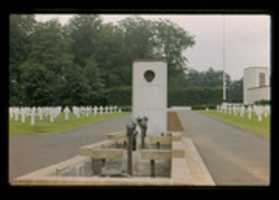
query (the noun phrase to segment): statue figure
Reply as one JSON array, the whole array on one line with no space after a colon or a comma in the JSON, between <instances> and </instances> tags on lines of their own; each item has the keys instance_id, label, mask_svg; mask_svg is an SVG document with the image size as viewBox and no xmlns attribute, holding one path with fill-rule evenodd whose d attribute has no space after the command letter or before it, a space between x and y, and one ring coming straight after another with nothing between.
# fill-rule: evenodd
<instances>
[{"instance_id":1,"label":"statue figure","mask_svg":"<svg viewBox=\"0 0 279 200\"><path fill-rule=\"evenodd\" d=\"M148 119L145 115L144 117L140 118L142 117L137 117L137 119L136 119L139 126L141 130L141 147L142 149L145 148L145 140L147 128L147 125Z\"/></svg>"},{"instance_id":2,"label":"statue figure","mask_svg":"<svg viewBox=\"0 0 279 200\"><path fill-rule=\"evenodd\" d=\"M129 175L131 175L133 174L132 169L132 153L133 149L134 137L135 139L137 134L136 129L136 123L132 121L128 122L128 123L126 127L127 129L127 139L128 143L127 148L127 170Z\"/></svg>"}]
</instances>

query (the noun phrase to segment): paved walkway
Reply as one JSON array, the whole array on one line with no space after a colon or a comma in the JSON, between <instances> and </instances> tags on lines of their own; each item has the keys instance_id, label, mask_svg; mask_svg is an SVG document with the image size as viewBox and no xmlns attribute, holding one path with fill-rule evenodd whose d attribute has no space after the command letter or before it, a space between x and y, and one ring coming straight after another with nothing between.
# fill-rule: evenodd
<instances>
[{"instance_id":1,"label":"paved walkway","mask_svg":"<svg viewBox=\"0 0 279 200\"><path fill-rule=\"evenodd\" d=\"M252 134L231 126L207 117L198 113L191 111L178 111L178 115L185 130L184 131L186 136L191 137L208 169L216 185L263 185L269 183L269 142L266 141Z\"/></svg>"},{"instance_id":2,"label":"paved walkway","mask_svg":"<svg viewBox=\"0 0 279 200\"><path fill-rule=\"evenodd\" d=\"M66 160L72 157L77 155L81 146L95 142L100 141L106 138L107 133L116 132L124 130L130 115L126 115L118 118L113 119L99 122L72 130L66 133L54 134L26 135L22 135L16 136L11 138L9 142L9 177L12 178L22 175L47 166L53 164Z\"/></svg>"}]
</instances>

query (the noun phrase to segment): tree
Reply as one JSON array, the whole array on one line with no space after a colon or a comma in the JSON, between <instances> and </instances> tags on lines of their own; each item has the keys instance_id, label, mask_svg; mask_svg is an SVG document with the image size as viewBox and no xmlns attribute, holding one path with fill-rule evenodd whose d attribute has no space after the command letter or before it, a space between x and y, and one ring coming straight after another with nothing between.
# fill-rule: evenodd
<instances>
[{"instance_id":1,"label":"tree","mask_svg":"<svg viewBox=\"0 0 279 200\"><path fill-rule=\"evenodd\" d=\"M73 51L75 57L74 58L74 62L79 65L79 66L84 67L86 63L86 59L89 58L92 54L95 55L99 53L98 48L100 47L99 43L99 39L101 35L100 31L102 26L102 22L101 18L97 15L77 15L70 20L69 24L65 27L66 31L71 39L71 48Z\"/></svg>"},{"instance_id":2,"label":"tree","mask_svg":"<svg viewBox=\"0 0 279 200\"><path fill-rule=\"evenodd\" d=\"M84 77L83 69L79 66L74 64L70 66L65 70L64 75L63 87L64 89L62 94L61 92L62 105L67 105L71 106L76 105L87 105L88 103L88 99L90 99L90 93L91 89L87 81Z\"/></svg>"},{"instance_id":3,"label":"tree","mask_svg":"<svg viewBox=\"0 0 279 200\"><path fill-rule=\"evenodd\" d=\"M183 54L183 51L190 47L194 45L194 37L187 32L183 29L175 24L167 20L153 21L144 19L136 16L124 19L125 20L120 21L119 26L120 30L122 30L124 38L124 42L126 49L124 52L128 62L127 64L128 70L126 70L128 79L131 80L131 65L133 60L139 58L166 58L168 66L169 84L172 85L172 80L175 80L176 75L181 74L184 72L185 67L187 59ZM129 80L129 86L131 83Z\"/></svg>"},{"instance_id":4,"label":"tree","mask_svg":"<svg viewBox=\"0 0 279 200\"><path fill-rule=\"evenodd\" d=\"M137 16L124 19L117 24L104 23L99 15L78 15L73 17L67 25L63 26L56 20L47 21L43 23L35 22L33 17L15 17L11 19L10 64L10 100L15 105L70 105L93 104L130 103L131 99L131 78L132 62L138 58L160 58L165 57L168 63L170 90L187 85L188 81L187 76L184 72L187 60L183 55L184 50L194 45L194 37L177 25L168 21L156 21L146 20Z\"/></svg>"},{"instance_id":5,"label":"tree","mask_svg":"<svg viewBox=\"0 0 279 200\"><path fill-rule=\"evenodd\" d=\"M223 73L224 72L220 70L216 71L212 68L210 68L206 71L202 71L200 72L196 70L192 69L187 70L187 73L183 75L176 75L171 84L169 88L169 95L168 94L169 101L169 105L203 105L201 104L208 105L214 105L218 104L222 102ZM227 85L229 88L232 82L230 77L227 73L226 76ZM235 90L239 92L239 88Z\"/></svg>"},{"instance_id":6,"label":"tree","mask_svg":"<svg viewBox=\"0 0 279 200\"><path fill-rule=\"evenodd\" d=\"M87 104L98 104L98 103L102 98L104 94L104 87L105 87L101 74L101 72L95 59L94 56L92 56L87 59L85 67L83 71L84 71L84 78L88 79L86 80L89 88L90 88L88 91L89 95L88 96L87 95L88 99L86 99Z\"/></svg>"},{"instance_id":7,"label":"tree","mask_svg":"<svg viewBox=\"0 0 279 200\"><path fill-rule=\"evenodd\" d=\"M15 105L19 102L22 95L21 87L20 72L19 67L25 60L30 50L30 42L34 28L36 23L33 15L10 15L9 38L9 82L10 104Z\"/></svg>"},{"instance_id":8,"label":"tree","mask_svg":"<svg viewBox=\"0 0 279 200\"><path fill-rule=\"evenodd\" d=\"M124 19L119 22L119 28L121 29L124 36L124 41L126 48L125 50L128 60L129 63L132 63L134 59L143 58L151 58L153 57L154 41L152 41L154 32L154 28L155 28L152 22L153 21L143 19L143 18L136 16L132 17L129 17Z\"/></svg>"},{"instance_id":9,"label":"tree","mask_svg":"<svg viewBox=\"0 0 279 200\"><path fill-rule=\"evenodd\" d=\"M30 42L30 51L25 61L19 66L21 71L23 95L22 97L25 104L32 102L36 104L51 105L59 104L61 102L60 95L65 89L62 84L65 70L73 64L73 57L69 45L69 40L65 34L63 29L56 19L45 23L37 23L34 29ZM40 98L45 99L42 101L36 100L36 98ZM38 97L37 92L40 91ZM44 93L45 97L41 97Z\"/></svg>"},{"instance_id":10,"label":"tree","mask_svg":"<svg viewBox=\"0 0 279 200\"><path fill-rule=\"evenodd\" d=\"M117 65L118 69L114 69L114 72L117 72L119 78L124 84L122 85L127 85L131 86L132 82L131 83L132 77L131 78L132 70L132 64L135 59L144 58L154 58L153 50L155 46L152 40L153 31L154 27L150 20L146 20L137 16L129 17L122 20L118 23L116 30L119 39L122 43L121 47L119 51L118 57L123 59L120 60L120 65ZM118 72L116 71L121 70Z\"/></svg>"},{"instance_id":11,"label":"tree","mask_svg":"<svg viewBox=\"0 0 279 200\"><path fill-rule=\"evenodd\" d=\"M194 86L211 87L222 87L223 83L223 71L220 70L216 71L211 67L206 71L202 72L200 72L194 69L189 69L186 76L187 84L190 87ZM229 74L226 73L226 82L228 86L231 82Z\"/></svg>"},{"instance_id":12,"label":"tree","mask_svg":"<svg viewBox=\"0 0 279 200\"><path fill-rule=\"evenodd\" d=\"M241 77L241 79L234 81L232 81L230 85L228 87L228 100L229 102L242 103L243 101L243 80Z\"/></svg>"},{"instance_id":13,"label":"tree","mask_svg":"<svg viewBox=\"0 0 279 200\"><path fill-rule=\"evenodd\" d=\"M52 76L51 74L44 65L37 64L31 63L33 62L26 61L25 63L21 65L21 68L23 68L22 72L21 77L22 82L21 89L22 90L24 95L21 97L19 106L20 105L28 106L49 105L50 101L49 101L51 93L51 89L48 84L52 81Z\"/></svg>"},{"instance_id":14,"label":"tree","mask_svg":"<svg viewBox=\"0 0 279 200\"><path fill-rule=\"evenodd\" d=\"M11 67L15 67L23 61L26 57L30 48L30 41L32 34L34 30L35 22L34 16L32 15L10 15L9 40L9 58L10 68L11 70L15 69ZM11 71L14 72L16 71Z\"/></svg>"},{"instance_id":15,"label":"tree","mask_svg":"<svg viewBox=\"0 0 279 200\"><path fill-rule=\"evenodd\" d=\"M155 29L155 33L153 37L156 45L156 54L162 56L166 57L170 76L177 71L178 73L183 72L186 67L186 63L187 59L183 54L183 53L187 48L191 47L195 44L194 37L195 36L192 36L186 31L185 30L174 23L168 20L160 20L154 22Z\"/></svg>"},{"instance_id":16,"label":"tree","mask_svg":"<svg viewBox=\"0 0 279 200\"><path fill-rule=\"evenodd\" d=\"M115 85L124 86L130 84L129 74L127 72L131 66L125 53L126 51L126 47L124 41L124 35L121 29L114 25L110 23L106 23L101 26L99 41L98 53L94 56L96 61L99 65L99 69L100 69L105 86L108 88L114 87Z\"/></svg>"}]
</instances>

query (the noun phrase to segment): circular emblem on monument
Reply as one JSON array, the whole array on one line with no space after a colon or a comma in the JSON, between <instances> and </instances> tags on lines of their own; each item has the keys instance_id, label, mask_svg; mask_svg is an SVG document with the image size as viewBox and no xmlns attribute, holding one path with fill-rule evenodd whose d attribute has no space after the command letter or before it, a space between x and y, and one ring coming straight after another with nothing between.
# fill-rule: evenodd
<instances>
[{"instance_id":1,"label":"circular emblem on monument","mask_svg":"<svg viewBox=\"0 0 279 200\"><path fill-rule=\"evenodd\" d=\"M147 82L151 82L155 77L155 73L151 70L147 70L144 74L144 77Z\"/></svg>"}]
</instances>

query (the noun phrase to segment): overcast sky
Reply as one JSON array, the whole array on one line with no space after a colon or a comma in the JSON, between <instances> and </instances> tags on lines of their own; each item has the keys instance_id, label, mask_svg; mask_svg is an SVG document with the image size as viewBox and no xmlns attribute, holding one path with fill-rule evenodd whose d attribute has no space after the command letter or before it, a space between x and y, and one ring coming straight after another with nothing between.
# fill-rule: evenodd
<instances>
[{"instance_id":1,"label":"overcast sky","mask_svg":"<svg viewBox=\"0 0 279 200\"><path fill-rule=\"evenodd\" d=\"M217 70L223 69L223 53L225 52L224 56L225 60L225 70L234 80L242 77L244 68L251 66L265 66L270 68L270 17L267 15L189 15L183 15L137 15L147 19L155 20L159 18L164 19L168 19L176 23L195 37L196 44L192 48L188 49L184 52L189 61L187 64L190 67L200 71L212 67ZM73 15L65 14L61 15L47 14L41 14L39 15L35 15L36 20L41 21L46 21L50 19L56 18L63 24L67 23ZM111 22L116 23L120 20L125 18L130 15L121 15L101 15L104 22ZM225 31L225 42L223 46L223 26Z\"/></svg>"}]
</instances>

